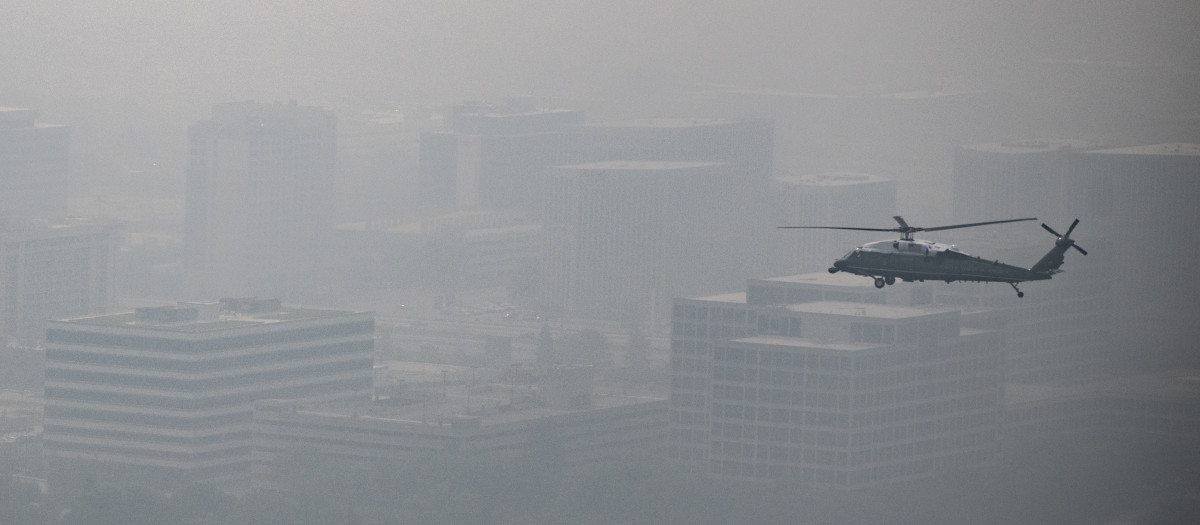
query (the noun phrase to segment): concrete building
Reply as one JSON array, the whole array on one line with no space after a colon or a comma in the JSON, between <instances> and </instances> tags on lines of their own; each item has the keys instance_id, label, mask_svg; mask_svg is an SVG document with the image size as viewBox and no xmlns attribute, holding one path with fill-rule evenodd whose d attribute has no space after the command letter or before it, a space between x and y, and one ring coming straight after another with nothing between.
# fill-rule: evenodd
<instances>
[{"instance_id":1,"label":"concrete building","mask_svg":"<svg viewBox=\"0 0 1200 525\"><path fill-rule=\"evenodd\" d=\"M68 189L70 128L66 126L37 123L36 109L0 107L0 219L39 220L58 223L68 216Z\"/></svg>"},{"instance_id":2,"label":"concrete building","mask_svg":"<svg viewBox=\"0 0 1200 525\"><path fill-rule=\"evenodd\" d=\"M454 206L458 209L514 209L523 211L530 217L536 217L540 211L542 178L545 167L571 161L563 141L563 131L583 121L583 113L577 110L547 109L529 101L515 100L501 105L479 104L465 104L454 107L450 132L429 132L421 134L419 174L423 202Z\"/></svg>"},{"instance_id":3,"label":"concrete building","mask_svg":"<svg viewBox=\"0 0 1200 525\"><path fill-rule=\"evenodd\" d=\"M1094 217L1095 206L1089 194L1095 191L1095 179L1084 174L1074 174L1071 169L1072 160L1080 152L1096 148L1093 144L1078 140L1048 139L975 144L955 147L953 189L953 221L972 222L1028 217L1039 217L1046 221Z\"/></svg>"},{"instance_id":4,"label":"concrete building","mask_svg":"<svg viewBox=\"0 0 1200 525\"><path fill-rule=\"evenodd\" d=\"M1112 279L1114 301L1121 303L1126 314L1114 318L1116 333L1130 336L1121 343L1129 348L1147 340L1158 346L1168 346L1186 352L1200 335L1200 325L1194 321L1200 317L1200 284L1189 261L1195 259L1196 253L1192 232L1200 231L1200 152L1200 144L1182 143L1165 143L1151 145L1089 150L1076 155L1071 167L1078 177L1095 178L1096 216L1100 217L1102 235L1111 242L1114 272Z\"/></svg>"},{"instance_id":5,"label":"concrete building","mask_svg":"<svg viewBox=\"0 0 1200 525\"><path fill-rule=\"evenodd\" d=\"M546 255L542 265L544 309L566 315L609 317L624 315L663 315L671 297L693 295L711 286L728 287L744 280L736 227L722 221L720 211L730 205L723 190L731 185L727 165L704 162L669 162L611 161L555 167L548 176L544 224L547 236ZM731 245L719 250L701 250L717 239L728 240Z\"/></svg>"},{"instance_id":6,"label":"concrete building","mask_svg":"<svg viewBox=\"0 0 1200 525\"><path fill-rule=\"evenodd\" d=\"M0 226L0 260L5 261L0 267L0 334L6 341L32 345L40 342L45 337L45 320L105 313L116 304L114 262L119 231L115 225L97 224L82 220L73 220L68 223L51 226L35 223L11 221Z\"/></svg>"},{"instance_id":7,"label":"concrete building","mask_svg":"<svg viewBox=\"0 0 1200 525\"><path fill-rule=\"evenodd\" d=\"M732 176L738 178L740 185L765 186L772 174L773 145L773 121L766 119L681 118L646 118L632 120L589 123L574 127L568 135L569 149L576 157L574 162L581 163L623 160L628 161L699 161L729 164Z\"/></svg>"},{"instance_id":8,"label":"concrete building","mask_svg":"<svg viewBox=\"0 0 1200 525\"><path fill-rule=\"evenodd\" d=\"M779 191L771 193L778 208L774 226L830 226L884 228L895 226L897 188L895 181L878 175L844 172L828 172L775 178L775 184ZM880 238L879 233L809 229L775 229L772 245L781 247L779 273L802 273L818 271L829 267L831 262L855 247Z\"/></svg>"},{"instance_id":9,"label":"concrete building","mask_svg":"<svg viewBox=\"0 0 1200 525\"><path fill-rule=\"evenodd\" d=\"M1094 380L1111 373L1114 347L1112 322L1119 314L1114 289L1113 245L1100 230L1099 220L1088 223L1082 222L1071 236L1089 251L1087 257L1073 250L1067 255L1061 273L1048 280L1025 283L1021 287L1026 296L1018 298L1011 288L1001 283L978 283L972 282L932 283L934 303L942 306L968 308L990 308L1004 311L1006 318L1004 359L1005 381L1010 383L1067 384ZM1031 231L1026 227L1007 227L1000 231L974 231L944 232L962 247L977 247L981 256L1024 267L1031 266L1053 247L1055 237L1039 229ZM1062 234L1070 223L1049 224Z\"/></svg>"},{"instance_id":10,"label":"concrete building","mask_svg":"<svg viewBox=\"0 0 1200 525\"><path fill-rule=\"evenodd\" d=\"M388 373L405 373L403 388L374 403L336 406L316 406L290 401L263 401L254 408L254 467L256 483L269 486L284 484L287 463L299 454L323 456L349 468L369 469L383 463L394 463L431 458L477 458L494 461L530 461L552 458L554 467L570 470L641 453L656 453L665 441L665 399L594 393L590 367L543 369L531 383L513 375L495 376L487 370L473 369L469 372L442 364L422 372L420 363L390 363Z\"/></svg>"},{"instance_id":11,"label":"concrete building","mask_svg":"<svg viewBox=\"0 0 1200 525\"><path fill-rule=\"evenodd\" d=\"M223 296L246 294L294 299L320 286L328 266L329 237L334 224L334 184L336 153L335 117L324 109L293 104L239 102L214 105L211 119L190 126L185 229L185 263L192 293L203 296Z\"/></svg>"},{"instance_id":12,"label":"concrete building","mask_svg":"<svg viewBox=\"0 0 1200 525\"><path fill-rule=\"evenodd\" d=\"M672 328L669 456L713 476L747 481L792 480L839 488L856 488L884 482L928 476L941 470L991 462L998 446L1002 331L967 327L961 312L947 308L825 301L791 304L751 304L744 293L693 299L676 299Z\"/></svg>"},{"instance_id":13,"label":"concrete building","mask_svg":"<svg viewBox=\"0 0 1200 525\"><path fill-rule=\"evenodd\" d=\"M412 221L368 222L339 225L336 229L336 258L342 284L348 290L357 291L393 287L434 291L453 297L457 290L511 285L536 272L541 261L544 238L542 225L522 219L518 214L480 210L465 210L432 216Z\"/></svg>"},{"instance_id":14,"label":"concrete building","mask_svg":"<svg viewBox=\"0 0 1200 525\"><path fill-rule=\"evenodd\" d=\"M1083 384L1060 387L1029 385L1008 385L1005 392L1003 433L1005 440L1016 440L1112 433L1167 436L1200 441L1200 369L1172 369L1131 376L1105 379Z\"/></svg>"},{"instance_id":15,"label":"concrete building","mask_svg":"<svg viewBox=\"0 0 1200 525\"><path fill-rule=\"evenodd\" d=\"M44 437L45 453L52 462L70 467L94 463L139 473L139 479L160 479L166 481L247 481L250 473L251 420L253 403L265 398L287 398L316 402L367 400L371 396L374 324L373 313L283 307L278 300L224 299L217 303L193 303L170 307L148 307L129 313L77 318L49 322L46 335Z\"/></svg>"}]
</instances>

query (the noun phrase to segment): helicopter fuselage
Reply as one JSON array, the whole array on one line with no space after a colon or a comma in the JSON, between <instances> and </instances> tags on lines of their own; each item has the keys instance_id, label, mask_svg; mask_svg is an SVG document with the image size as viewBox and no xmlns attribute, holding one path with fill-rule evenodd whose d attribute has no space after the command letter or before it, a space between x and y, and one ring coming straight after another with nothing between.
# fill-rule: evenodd
<instances>
[{"instance_id":1,"label":"helicopter fuselage","mask_svg":"<svg viewBox=\"0 0 1200 525\"><path fill-rule=\"evenodd\" d=\"M947 282L960 281L1001 282L1013 284L1028 281L1050 279L1056 271L1036 271L970 255L952 245L917 239L899 239L873 242L863 245L834 262L830 272L842 271L875 278L877 287L894 283L896 279L911 281L939 280Z\"/></svg>"}]
</instances>

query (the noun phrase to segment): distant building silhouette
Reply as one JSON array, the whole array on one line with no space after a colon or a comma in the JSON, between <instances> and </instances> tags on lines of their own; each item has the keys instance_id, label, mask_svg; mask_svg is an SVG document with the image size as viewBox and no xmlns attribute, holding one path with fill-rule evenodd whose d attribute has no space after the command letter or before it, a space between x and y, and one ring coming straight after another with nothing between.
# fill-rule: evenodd
<instances>
[{"instance_id":1,"label":"distant building silhouette","mask_svg":"<svg viewBox=\"0 0 1200 525\"><path fill-rule=\"evenodd\" d=\"M212 118L190 126L185 231L185 263L192 294L216 296L251 293L256 295L295 298L320 287L327 265L328 240L334 223L335 116L320 108L293 104L239 102L214 105Z\"/></svg>"},{"instance_id":2,"label":"distant building silhouette","mask_svg":"<svg viewBox=\"0 0 1200 525\"><path fill-rule=\"evenodd\" d=\"M663 312L671 297L692 294L711 286L729 286L742 280L737 258L722 260L736 248L700 249L714 239L738 240L733 235L720 235L732 227L719 221L730 202L724 198L733 183L728 165L705 162L661 161L612 161L553 167L548 177L544 224L547 237L546 254L542 267L544 307L549 311L572 315L609 317Z\"/></svg>"},{"instance_id":3,"label":"distant building silhouette","mask_svg":"<svg viewBox=\"0 0 1200 525\"><path fill-rule=\"evenodd\" d=\"M731 174L739 179L741 185L762 187L772 176L773 142L773 121L768 119L674 118L649 118L620 121L608 121L583 124L570 129L568 150L577 156L574 161L582 163L620 160L633 161L701 161L729 164Z\"/></svg>"},{"instance_id":4,"label":"distant building silhouette","mask_svg":"<svg viewBox=\"0 0 1200 525\"><path fill-rule=\"evenodd\" d=\"M480 210L463 210L410 221L366 222L339 225L336 230L335 252L340 281L347 290L358 291L391 287L437 291L451 298L460 290L512 285L523 278L531 279L540 264L544 239L541 224L522 218L518 214Z\"/></svg>"},{"instance_id":5,"label":"distant building silhouette","mask_svg":"<svg viewBox=\"0 0 1200 525\"><path fill-rule=\"evenodd\" d=\"M45 337L45 320L50 319L105 313L116 304L114 263L119 236L117 226L76 219L64 224L47 225L39 222L10 221L0 225L0 260L5 261L0 267L0 334L5 340L25 344L36 344Z\"/></svg>"},{"instance_id":6,"label":"distant building silhouette","mask_svg":"<svg viewBox=\"0 0 1200 525\"><path fill-rule=\"evenodd\" d=\"M136 312L50 321L46 332L44 450L53 463L67 469L93 463L119 471L146 474L142 479L173 481L249 481L252 404L265 398L289 398L321 403L371 398L374 321L372 313L285 307L278 300L224 299L217 303L190 303L177 306L139 308Z\"/></svg>"},{"instance_id":7,"label":"distant building silhouette","mask_svg":"<svg viewBox=\"0 0 1200 525\"><path fill-rule=\"evenodd\" d=\"M774 183L778 191L771 194L775 201L777 226L827 226L887 228L897 225L892 217L896 215L896 182L886 177L870 174L846 172L829 172L793 176L777 177ZM776 270L784 272L811 272L828 268L834 260L856 247L868 242L881 239L880 233L810 229L773 230L773 245L781 247L780 253L774 256L782 263Z\"/></svg>"},{"instance_id":8,"label":"distant building silhouette","mask_svg":"<svg viewBox=\"0 0 1200 525\"><path fill-rule=\"evenodd\" d=\"M70 128L66 126L36 123L37 110L33 109L0 107L0 219L29 220L41 220L57 224L68 216L68 188Z\"/></svg>"},{"instance_id":9,"label":"distant building silhouette","mask_svg":"<svg viewBox=\"0 0 1200 525\"><path fill-rule=\"evenodd\" d=\"M1027 217L1038 217L1044 220L1081 218L1094 220L1096 207L1088 195L1094 191L1096 178L1085 174L1073 175L1070 165L1079 152L1094 149L1095 145L1083 141L1055 139L974 144L955 148L953 189L953 221L964 223Z\"/></svg>"},{"instance_id":10,"label":"distant building silhouette","mask_svg":"<svg viewBox=\"0 0 1200 525\"><path fill-rule=\"evenodd\" d=\"M301 455L329 458L344 467L368 470L383 464L425 459L477 459L489 464L498 461L541 463L555 469L578 470L638 454L652 454L661 451L666 432L665 399L593 393L593 370L589 367L555 367L526 371L530 377L515 377L511 368L505 377L485 377L494 371L473 369L467 377L459 369L451 372L453 379L449 380L444 366L421 375L421 364L411 364L414 369L406 370L403 390L394 390L376 402L325 406L280 400L259 402L254 410L254 483L264 486L288 486L287 465Z\"/></svg>"},{"instance_id":11,"label":"distant building silhouette","mask_svg":"<svg viewBox=\"0 0 1200 525\"><path fill-rule=\"evenodd\" d=\"M504 104L464 104L453 107L452 130L448 132L428 132L421 135L419 175L423 204L451 205L459 209L517 209L535 218L540 211L542 178L545 167L571 161L562 138L564 130L583 121L583 112L576 110L542 108L530 101L514 100Z\"/></svg>"}]
</instances>

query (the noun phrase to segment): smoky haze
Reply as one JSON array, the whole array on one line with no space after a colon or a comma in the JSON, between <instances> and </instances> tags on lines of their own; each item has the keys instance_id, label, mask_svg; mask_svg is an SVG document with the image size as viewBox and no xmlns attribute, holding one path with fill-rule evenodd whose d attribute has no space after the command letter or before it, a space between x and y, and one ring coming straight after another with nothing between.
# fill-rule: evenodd
<instances>
[{"instance_id":1,"label":"smoky haze","mask_svg":"<svg viewBox=\"0 0 1200 525\"><path fill-rule=\"evenodd\" d=\"M587 123L676 118L759 119L774 141L764 180L775 177L768 197L756 187L691 186L718 189L674 209L714 209L704 220L673 217L680 233L664 244L720 253L711 268L678 268L696 286L694 296L742 292L745 280L824 270L828 261L861 243L891 234L828 234L773 229L781 221L823 218L763 211L768 205L786 208L805 175L880 176L883 194L870 214L847 206L827 214L845 226L888 228L894 213L918 227L1002 219L955 207L956 146L1064 139L1098 149L1170 143L1200 144L1200 3L1193 0L743 1L380 0L308 1L0 0L0 108L37 108L39 122L69 125L71 214L125 220L118 291L125 307L217 298L189 296L180 274L191 126L213 118L215 105L248 101L323 108L337 119L337 220L364 226L418 220L436 206L418 189L425 133L453 131L452 105L516 101L542 108L579 110ZM1062 195L1075 203L1029 211L1018 205L988 207L1040 218L1059 231L1081 218L1075 237L1096 262L1111 309L1112 375L1200 365L1200 281L1194 278L1200 184L1194 161L1150 191L1129 180L1115 186L1146 210L1135 223L1102 216L1100 186L1081 181ZM1175 459L1146 447L1113 466L1078 451L1059 459L1051 448L1031 451L1014 470L957 485L975 491L1004 486L1014 492L953 502L953 513L927 520L956 482L883 494L857 516L837 509L845 501L806 494L807 508L781 495L726 494L721 488L635 467L634 491L669 486L663 498L637 500L669 523L736 522L744 510L754 523L776 521L771 509L813 513L816 522L886 522L888 497L904 501L902 522L1064 522L1063 512L1046 494L1077 481L1070 469L1103 478L1131 473L1131 497L1088 485L1066 495L1072 508L1100 509L1064 521L1111 518L1124 504L1145 511ZM501 493L512 508L553 490L579 490L560 500L590 506L587 515L636 522L647 517L622 515L616 491L552 488L550 481L480 487L458 477L468 466L440 469L421 463L361 491L383 501L402 490L430 522L499 522L478 495ZM401 244L351 262L366 291L338 289L350 281L302 282L283 300L323 307L380 311L378 346L399 345L407 306L383 292L411 285L441 307L457 281L461 244L431 247L427 283L403 283L387 257L413 248ZM639 303L659 302L644 318L603 319L622 340L645 342L647 375L626 382L666 395L671 299L652 289ZM958 243L971 254L1029 267L1053 240L1031 222L976 233L938 232L923 238ZM595 339L599 329L577 334L551 312L530 308L520 318L552 338L626 350ZM444 486L470 486L451 495L471 501L476 515L441 515L438 501L405 476L428 476ZM435 348L451 335L435 334L403 353L404 360L442 363L463 356ZM523 308L539 275L490 283ZM309 519L343 519L338 501L321 499ZM553 172L563 183L617 167L592 166ZM1018 493L1048 510L1004 514ZM547 504L530 523L553 522L573 511ZM506 229L533 228L537 213L502 218ZM1188 463L1175 486L1200 487L1200 470ZM241 503L239 520L268 514L269 503ZM710 166L674 167L697 181L721 170ZM1058 280L1068 280L1084 255L1070 250ZM901 106L881 102L928 95L947 99ZM1100 169L1107 161L1092 155L1067 162ZM371 128L386 115L399 115L388 133ZM812 239L824 239L821 254L801 253ZM522 158L513 171L554 162ZM304 476L329 466L314 463L294 467ZM518 474L533 479L544 472L524 464ZM1026 283L1027 301L1036 300L1039 283ZM347 243L376 248L366 234ZM459 371L474 384L475 362ZM1029 488L1014 480L1024 475L1039 477ZM230 516L209 516L212 523L239 522ZM611 161L582 155L569 163ZM656 176L658 167L644 167L636 176ZM716 211L735 198L745 206ZM626 327L643 322L636 338ZM600 279L595 289L617 289Z\"/></svg>"}]
</instances>

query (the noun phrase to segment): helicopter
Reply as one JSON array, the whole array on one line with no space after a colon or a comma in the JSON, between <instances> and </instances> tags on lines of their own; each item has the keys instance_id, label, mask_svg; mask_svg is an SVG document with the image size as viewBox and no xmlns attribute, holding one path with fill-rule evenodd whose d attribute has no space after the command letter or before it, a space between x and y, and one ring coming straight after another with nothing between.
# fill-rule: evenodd
<instances>
[{"instance_id":1,"label":"helicopter","mask_svg":"<svg viewBox=\"0 0 1200 525\"><path fill-rule=\"evenodd\" d=\"M1036 263L1028 269L970 255L953 245L912 238L915 232L929 232L1032 220L1037 218L1010 219L924 228L911 226L900 216L894 216L899 228L868 228L829 226L780 226L780 228L825 229L898 232L900 239L878 241L864 244L834 262L828 270L832 274L840 271L874 278L875 288L894 284L898 278L907 281L943 280L948 283L956 281L1001 282L1010 284L1019 298L1025 297L1017 284L1027 281L1046 280L1059 273L1066 250L1073 248L1086 256L1087 252L1069 237L1080 221L1076 218L1064 234L1060 234L1042 222L1042 228L1057 237L1054 247Z\"/></svg>"}]
</instances>

